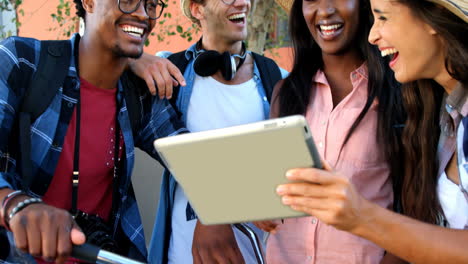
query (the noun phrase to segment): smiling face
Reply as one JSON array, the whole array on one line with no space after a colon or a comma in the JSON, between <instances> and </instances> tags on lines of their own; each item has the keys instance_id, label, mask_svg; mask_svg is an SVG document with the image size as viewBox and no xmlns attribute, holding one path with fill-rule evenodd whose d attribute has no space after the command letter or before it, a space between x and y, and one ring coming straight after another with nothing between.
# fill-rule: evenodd
<instances>
[{"instance_id":1,"label":"smiling face","mask_svg":"<svg viewBox=\"0 0 468 264\"><path fill-rule=\"evenodd\" d=\"M421 79L435 79L447 73L444 65L443 42L438 34L427 24L413 13L409 7L396 1L382 0L371 0L372 11L374 16L374 23L369 36L369 42L378 46L381 51L382 56L391 56L390 68L395 72L395 77L399 82L404 83Z\"/></svg>"},{"instance_id":2,"label":"smiling face","mask_svg":"<svg viewBox=\"0 0 468 264\"><path fill-rule=\"evenodd\" d=\"M318 44L324 54L329 54L336 55L345 53L351 48L359 27L359 0L302 0L302 6L304 18L311 34L316 43Z\"/></svg>"},{"instance_id":3,"label":"smiling face","mask_svg":"<svg viewBox=\"0 0 468 264\"><path fill-rule=\"evenodd\" d=\"M199 20L205 37L229 43L232 43L240 41L244 41L247 37L247 17L250 11L251 5L251 0L236 0L233 4L229 5L225 4L222 0L205 0L204 4L191 3L191 14Z\"/></svg>"},{"instance_id":4,"label":"smiling face","mask_svg":"<svg viewBox=\"0 0 468 264\"><path fill-rule=\"evenodd\" d=\"M148 36L155 24L155 20L150 20L144 8L144 0L135 12L128 14L121 12L118 6L117 0L83 0L83 6L87 9L86 22L86 30L85 34L91 34L102 48L111 50L114 55L118 57L126 57L137 58L141 56L144 44ZM130 2L127 0L121 0L121 2Z\"/></svg>"}]
</instances>

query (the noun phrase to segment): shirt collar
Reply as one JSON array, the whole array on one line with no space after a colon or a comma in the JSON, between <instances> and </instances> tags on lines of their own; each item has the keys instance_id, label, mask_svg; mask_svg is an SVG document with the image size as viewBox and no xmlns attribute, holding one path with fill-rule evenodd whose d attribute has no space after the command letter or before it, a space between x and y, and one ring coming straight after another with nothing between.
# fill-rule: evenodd
<instances>
[{"instance_id":1,"label":"shirt collar","mask_svg":"<svg viewBox=\"0 0 468 264\"><path fill-rule=\"evenodd\" d=\"M350 73L350 79L353 83L358 79L363 78L368 81L368 78L367 65L365 61L364 63ZM314 82L323 84L328 85L329 85L326 77L324 73L320 68L315 75L314 78Z\"/></svg>"},{"instance_id":2,"label":"shirt collar","mask_svg":"<svg viewBox=\"0 0 468 264\"><path fill-rule=\"evenodd\" d=\"M448 95L446 102L452 109L456 109L462 116L466 117L468 114L468 88L463 86L460 81L450 95Z\"/></svg>"},{"instance_id":3,"label":"shirt collar","mask_svg":"<svg viewBox=\"0 0 468 264\"><path fill-rule=\"evenodd\" d=\"M68 76L78 78L78 71L77 66L78 58L79 44L81 37L78 33L74 33L70 39L71 43L71 54L72 54L70 62Z\"/></svg>"},{"instance_id":4,"label":"shirt collar","mask_svg":"<svg viewBox=\"0 0 468 264\"><path fill-rule=\"evenodd\" d=\"M190 60L195 59L198 54L197 53L196 47L196 43L195 43L192 45L186 50L185 55L186 59L190 61Z\"/></svg>"}]
</instances>

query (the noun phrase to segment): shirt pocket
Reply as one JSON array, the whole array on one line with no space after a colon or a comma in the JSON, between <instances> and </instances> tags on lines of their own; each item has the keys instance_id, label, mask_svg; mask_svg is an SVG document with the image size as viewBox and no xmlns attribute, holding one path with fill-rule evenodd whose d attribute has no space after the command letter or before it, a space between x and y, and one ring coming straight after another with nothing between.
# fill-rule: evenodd
<instances>
[{"instance_id":1,"label":"shirt pocket","mask_svg":"<svg viewBox=\"0 0 468 264\"><path fill-rule=\"evenodd\" d=\"M353 132L345 145L343 144L350 129L362 110L353 108L342 112L340 117L349 122L346 127L337 131L342 134L335 137L341 139L339 159L338 162L347 164L359 169L366 169L386 165L386 162L384 152L384 144L377 142L377 113L375 109L369 109L367 113Z\"/></svg>"}]
</instances>

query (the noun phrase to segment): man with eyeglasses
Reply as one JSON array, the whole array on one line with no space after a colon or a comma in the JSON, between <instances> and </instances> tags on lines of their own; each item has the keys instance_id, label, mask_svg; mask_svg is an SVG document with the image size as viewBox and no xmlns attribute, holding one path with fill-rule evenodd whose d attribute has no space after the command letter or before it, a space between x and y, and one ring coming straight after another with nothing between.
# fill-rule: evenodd
<instances>
[{"instance_id":1,"label":"man with eyeglasses","mask_svg":"<svg viewBox=\"0 0 468 264\"><path fill-rule=\"evenodd\" d=\"M267 82L269 76L275 76L276 81L287 75L271 60L247 50L244 42L247 37L247 20L251 7L251 0L181 0L182 12L193 22L201 26L202 38L186 50L169 56L183 72L188 85L174 94L175 103L189 131L194 132L243 124L263 120L269 117L269 102L275 81ZM235 225L220 225L204 226L199 222L182 189L167 170L163 176L158 211L149 250L151 264L174 263L263 263L261 257L261 246L249 231L256 233L258 239L262 240L262 232L250 223L245 223L241 226ZM206 186L206 188L216 188L216 186ZM236 161L232 160L234 167Z\"/></svg>"},{"instance_id":2,"label":"man with eyeglasses","mask_svg":"<svg viewBox=\"0 0 468 264\"><path fill-rule=\"evenodd\" d=\"M6 260L13 263L78 262L69 258L73 245L82 244L93 235L95 240L112 246L118 253L137 260L146 261L147 254L142 225L130 177L134 162L134 147L139 147L154 158L159 159L152 145L155 138L173 135L186 130L167 100L149 95L145 86L139 94L132 93L125 78L133 75L126 71L132 58L139 58L143 52L144 43L162 12L164 5L161 0L74 0L78 15L84 19L86 27L83 38L76 34L60 48L45 48L46 43L30 38L13 37L0 42L0 163L0 233L7 231L9 244L0 244L1 251L12 245ZM22 106L30 85L41 79L42 68L38 54L48 68L54 65L55 69L44 73L50 82L40 89L45 91L52 85L56 73L64 68L64 81L59 83L44 111L24 129L21 125L23 114ZM22 130L29 139L29 155L24 158L18 138ZM183 83L183 77L176 74L168 66L159 70ZM64 54L69 55L61 65L54 57L63 58ZM137 118L130 118L130 108L137 114ZM168 84L164 84L172 87L173 81L171 77ZM134 94L134 101L130 100L128 94ZM23 166L28 161L31 167Z\"/></svg>"}]
</instances>

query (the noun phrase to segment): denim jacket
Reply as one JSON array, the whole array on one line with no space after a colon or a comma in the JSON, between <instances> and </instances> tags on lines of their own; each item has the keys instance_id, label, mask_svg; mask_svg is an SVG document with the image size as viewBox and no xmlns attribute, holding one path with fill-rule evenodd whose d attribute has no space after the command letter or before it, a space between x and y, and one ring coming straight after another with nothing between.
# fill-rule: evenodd
<instances>
[{"instance_id":1,"label":"denim jacket","mask_svg":"<svg viewBox=\"0 0 468 264\"><path fill-rule=\"evenodd\" d=\"M169 243L171 235L172 211L176 187L177 183L168 170L164 171L161 185L159 203L152 236L149 248L149 263L154 264L158 264L167 263L168 259ZM181 87L177 98L176 105L180 112L182 121L186 124L187 118L187 112L196 74L193 68L194 60L196 56L196 43L186 50L185 55L189 62L184 73L187 85L185 87ZM266 120L269 116L270 107L257 65L254 63L253 77L263 102L264 116ZM280 68L283 79L289 73ZM171 54L165 53L161 53L168 57Z\"/></svg>"}]
</instances>

